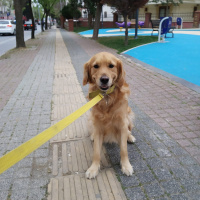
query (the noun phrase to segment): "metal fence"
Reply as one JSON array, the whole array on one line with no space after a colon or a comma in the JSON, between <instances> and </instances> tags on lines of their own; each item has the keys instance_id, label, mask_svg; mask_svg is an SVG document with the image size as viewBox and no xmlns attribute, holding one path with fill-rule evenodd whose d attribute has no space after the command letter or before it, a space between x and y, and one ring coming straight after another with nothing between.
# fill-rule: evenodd
<instances>
[{"instance_id":1,"label":"metal fence","mask_svg":"<svg viewBox=\"0 0 200 200\"><path fill-rule=\"evenodd\" d=\"M181 17L183 20L183 22L192 22L193 20L193 13L172 13L168 16L171 16L173 21L176 21L178 17Z\"/></svg>"},{"instance_id":2,"label":"metal fence","mask_svg":"<svg viewBox=\"0 0 200 200\"><path fill-rule=\"evenodd\" d=\"M193 22L193 14L192 12L190 13L170 13L169 16L171 16L173 21L176 21L178 17L184 18L183 19L183 21L186 22ZM104 13L103 17L103 21L113 21L113 14L111 14L105 15ZM138 19L140 21L145 21L145 14L139 14ZM159 19L159 16L155 14L152 14L151 17L152 20ZM118 15L118 21L124 21L123 17L122 15ZM85 20L86 19L87 19L87 14L83 16ZM102 14L101 16L101 22L102 20Z\"/></svg>"},{"instance_id":3,"label":"metal fence","mask_svg":"<svg viewBox=\"0 0 200 200\"><path fill-rule=\"evenodd\" d=\"M183 20L183 22L193 22L193 13L191 12L189 13L170 13L169 16L171 16L173 21L176 21L178 17L181 17ZM152 20L159 19L159 16L155 14L152 14L151 17Z\"/></svg>"}]
</instances>

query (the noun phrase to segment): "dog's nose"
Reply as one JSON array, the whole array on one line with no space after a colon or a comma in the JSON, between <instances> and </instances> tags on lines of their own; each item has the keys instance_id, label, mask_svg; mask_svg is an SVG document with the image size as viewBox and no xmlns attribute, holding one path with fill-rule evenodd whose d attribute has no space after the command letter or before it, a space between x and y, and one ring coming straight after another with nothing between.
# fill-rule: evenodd
<instances>
[{"instance_id":1,"label":"dog's nose","mask_svg":"<svg viewBox=\"0 0 200 200\"><path fill-rule=\"evenodd\" d=\"M106 84L108 83L109 79L107 76L102 76L100 79L101 83Z\"/></svg>"}]
</instances>

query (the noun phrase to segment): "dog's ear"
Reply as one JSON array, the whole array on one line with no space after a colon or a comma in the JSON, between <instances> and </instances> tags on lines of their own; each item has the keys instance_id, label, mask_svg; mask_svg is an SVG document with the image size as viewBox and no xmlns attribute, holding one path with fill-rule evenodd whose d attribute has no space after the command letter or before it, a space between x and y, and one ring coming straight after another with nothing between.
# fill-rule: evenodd
<instances>
[{"instance_id":1,"label":"dog's ear","mask_svg":"<svg viewBox=\"0 0 200 200\"><path fill-rule=\"evenodd\" d=\"M122 87L125 81L125 71L123 69L122 62L118 59L117 63L118 71L117 85L120 87Z\"/></svg>"},{"instance_id":2,"label":"dog's ear","mask_svg":"<svg viewBox=\"0 0 200 200\"><path fill-rule=\"evenodd\" d=\"M89 62L87 62L86 64L85 62L84 69L84 74L83 81L83 85L87 85L86 84L91 81L90 80L89 67Z\"/></svg>"}]
</instances>

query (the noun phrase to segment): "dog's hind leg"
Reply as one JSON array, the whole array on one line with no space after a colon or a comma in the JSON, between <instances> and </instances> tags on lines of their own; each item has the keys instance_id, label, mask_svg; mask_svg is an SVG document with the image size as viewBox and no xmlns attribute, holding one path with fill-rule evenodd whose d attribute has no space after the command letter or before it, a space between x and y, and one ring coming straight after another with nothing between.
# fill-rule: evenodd
<instances>
[{"instance_id":1,"label":"dog's hind leg","mask_svg":"<svg viewBox=\"0 0 200 200\"><path fill-rule=\"evenodd\" d=\"M127 138L128 143L133 143L137 140L136 139L133 135L132 136L130 130L128 134L128 140Z\"/></svg>"}]
</instances>

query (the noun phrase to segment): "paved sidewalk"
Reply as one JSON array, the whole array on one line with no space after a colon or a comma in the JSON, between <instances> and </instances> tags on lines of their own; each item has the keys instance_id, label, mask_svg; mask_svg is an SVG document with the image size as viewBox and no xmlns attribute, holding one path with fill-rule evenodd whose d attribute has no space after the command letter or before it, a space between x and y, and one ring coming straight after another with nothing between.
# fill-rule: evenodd
<instances>
[{"instance_id":1,"label":"paved sidewalk","mask_svg":"<svg viewBox=\"0 0 200 200\"><path fill-rule=\"evenodd\" d=\"M0 79L1 91L1 95L2 101L1 105L5 105L0 113L0 156L4 155L7 152L12 150L50 126L52 91L54 68L55 44L55 30L51 30L40 35L35 40L27 42L27 48L14 50L7 59L0 60L0 69L2 78ZM14 200L33 199L33 200L42 199L46 196L47 186L49 180L48 169L49 141L47 143L2 174L0 176L0 199L5 200L10 199Z\"/></svg>"},{"instance_id":2,"label":"paved sidewalk","mask_svg":"<svg viewBox=\"0 0 200 200\"><path fill-rule=\"evenodd\" d=\"M104 149L101 158L101 172L97 179L89 180L85 178L85 173L92 163L93 150L93 146L87 131L87 112L68 127L53 138L50 141L52 149L51 151L52 159L52 173L53 177L50 182L48 189L48 200L55 200L60 199L75 200L88 199L92 200L97 199L114 199L125 200L126 198L120 184L117 179ZM52 116L52 124L53 124L67 116L82 106L87 102L82 91L81 86L77 78L76 72L71 62L71 58L65 45L59 30L57 30L56 37L55 73L53 92L53 98L52 105L53 103Z\"/></svg>"},{"instance_id":3,"label":"paved sidewalk","mask_svg":"<svg viewBox=\"0 0 200 200\"><path fill-rule=\"evenodd\" d=\"M21 144L64 117L86 103L87 87L82 87L83 71L83 65L95 54L101 51L108 51L119 57L123 62L127 76L127 80L131 88L131 97L129 103L136 115L135 126L133 133L137 140L135 144L128 144L129 157L134 169L133 177L124 176L120 170L120 162L119 149L117 145L105 145L102 155L101 171L97 178L92 180L86 179L84 173L91 164L92 156L92 144L88 137L87 126L87 113L68 127L36 151L4 173L0 177L0 200L27 199L37 200L42 199L56 200L69 199L100 199L105 200L109 199L152 200L200 200L200 95L200 94L136 63L122 55L117 55L115 51L105 47L87 38L83 38L77 34L58 29L52 29L47 31L38 37L34 44L30 44L31 48L20 52L13 52L10 58L0 60L0 73L9 74L0 80L5 85L0 88L0 102L3 102L0 111L0 156ZM18 71L11 63L24 63L24 65L19 64L21 72L17 79L11 69ZM7 95L3 95L10 87L11 91Z\"/></svg>"},{"instance_id":4,"label":"paved sidewalk","mask_svg":"<svg viewBox=\"0 0 200 200\"><path fill-rule=\"evenodd\" d=\"M130 105L136 114L135 127L133 134L136 138L136 143L132 145L128 145L129 156L135 172L131 178L121 174L120 169L119 148L115 145L107 145L107 151L111 160L112 165L115 169L118 177L126 194L129 199L196 199L200 199L200 184L199 180L200 176L200 117L200 94L155 72L144 67L123 56L116 55L116 51L105 47L91 40L82 37L76 34L62 31L61 32L77 73L79 82L81 82L83 77L82 68L83 64L93 55L101 51L107 51L112 53L119 57L123 62L127 77L128 82L131 88L131 94ZM85 94L87 90L83 87Z\"/></svg>"}]
</instances>

